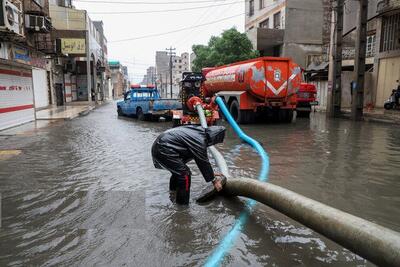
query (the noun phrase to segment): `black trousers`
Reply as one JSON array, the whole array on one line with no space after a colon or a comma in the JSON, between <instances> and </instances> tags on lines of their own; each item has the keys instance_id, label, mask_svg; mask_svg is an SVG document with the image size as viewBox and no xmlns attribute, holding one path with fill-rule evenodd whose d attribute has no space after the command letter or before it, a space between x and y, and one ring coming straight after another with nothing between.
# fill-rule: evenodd
<instances>
[{"instance_id":1,"label":"black trousers","mask_svg":"<svg viewBox=\"0 0 400 267\"><path fill-rule=\"evenodd\" d=\"M176 203L185 205L189 204L190 196L191 177L190 172L188 173L183 173L180 175L172 174L171 178L170 176L170 180L169 187L170 191L176 191Z\"/></svg>"},{"instance_id":2,"label":"black trousers","mask_svg":"<svg viewBox=\"0 0 400 267\"><path fill-rule=\"evenodd\" d=\"M189 168L186 164L188 160L183 159L174 151L168 149L164 147L159 147L153 144L152 151L152 155L154 164L156 168L160 168L165 169L170 171L172 175L170 179L169 187L171 191L176 191L176 202L179 204L188 204L190 197L191 173Z\"/></svg>"}]
</instances>

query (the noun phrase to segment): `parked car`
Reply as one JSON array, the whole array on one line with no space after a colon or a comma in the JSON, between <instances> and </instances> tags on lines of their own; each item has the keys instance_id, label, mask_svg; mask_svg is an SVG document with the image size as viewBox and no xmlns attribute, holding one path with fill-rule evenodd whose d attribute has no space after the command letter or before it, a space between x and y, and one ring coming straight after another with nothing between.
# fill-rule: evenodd
<instances>
[{"instance_id":1,"label":"parked car","mask_svg":"<svg viewBox=\"0 0 400 267\"><path fill-rule=\"evenodd\" d=\"M124 100L117 102L117 112L119 116L129 116L136 117L140 120L157 120L161 117L168 119L172 119L172 114L171 110L175 110L183 108L181 102L176 99L162 99L158 91L152 86L145 87L135 87L130 90L124 94Z\"/></svg>"}]
</instances>

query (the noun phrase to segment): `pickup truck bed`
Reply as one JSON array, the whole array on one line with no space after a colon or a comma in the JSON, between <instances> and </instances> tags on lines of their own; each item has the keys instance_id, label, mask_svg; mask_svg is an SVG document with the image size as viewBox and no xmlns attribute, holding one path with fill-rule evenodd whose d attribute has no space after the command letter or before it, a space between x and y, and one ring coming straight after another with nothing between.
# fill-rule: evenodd
<instances>
[{"instance_id":1,"label":"pickup truck bed","mask_svg":"<svg viewBox=\"0 0 400 267\"><path fill-rule=\"evenodd\" d=\"M123 116L123 115L136 117L141 120L158 120L159 117L164 117L167 119L172 119L172 114L171 110L175 110L183 108L181 102L177 99L162 99L159 94L157 90L153 88L145 88L140 88L132 89L124 94L124 100L117 102L117 109L118 115Z\"/></svg>"}]
</instances>

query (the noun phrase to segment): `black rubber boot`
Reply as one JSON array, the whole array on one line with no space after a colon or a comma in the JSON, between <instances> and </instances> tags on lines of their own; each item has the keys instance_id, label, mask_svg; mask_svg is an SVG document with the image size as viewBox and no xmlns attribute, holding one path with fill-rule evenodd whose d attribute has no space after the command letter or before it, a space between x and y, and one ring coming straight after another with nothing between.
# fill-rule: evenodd
<instances>
[{"instance_id":1,"label":"black rubber boot","mask_svg":"<svg viewBox=\"0 0 400 267\"><path fill-rule=\"evenodd\" d=\"M187 205L189 204L190 196L190 191L191 179L190 175L185 175L181 177L179 177L178 182L177 192L176 197L176 203L179 204L183 205Z\"/></svg>"},{"instance_id":2,"label":"black rubber boot","mask_svg":"<svg viewBox=\"0 0 400 267\"><path fill-rule=\"evenodd\" d=\"M171 191L176 191L178 186L178 177L176 175L172 174L171 178L170 176L169 189Z\"/></svg>"}]
</instances>

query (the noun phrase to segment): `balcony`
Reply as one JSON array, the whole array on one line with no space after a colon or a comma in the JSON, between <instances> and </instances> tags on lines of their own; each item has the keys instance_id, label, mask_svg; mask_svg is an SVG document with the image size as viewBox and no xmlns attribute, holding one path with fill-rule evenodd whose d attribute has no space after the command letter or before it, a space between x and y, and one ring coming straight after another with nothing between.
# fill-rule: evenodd
<instances>
[{"instance_id":1,"label":"balcony","mask_svg":"<svg viewBox=\"0 0 400 267\"><path fill-rule=\"evenodd\" d=\"M52 23L53 27L57 30L73 30L82 31L86 30L86 13L84 10L80 10L64 7L53 5L49 5L50 16L52 19Z\"/></svg>"},{"instance_id":2,"label":"balcony","mask_svg":"<svg viewBox=\"0 0 400 267\"><path fill-rule=\"evenodd\" d=\"M247 34L249 38L253 44L254 49L261 51L265 50L272 49L277 46L279 46L283 44L284 36L284 30L282 29L277 29L259 28L255 28L248 31Z\"/></svg>"},{"instance_id":3,"label":"balcony","mask_svg":"<svg viewBox=\"0 0 400 267\"><path fill-rule=\"evenodd\" d=\"M377 13L380 14L388 12L396 9L400 9L400 0L382 0L377 3Z\"/></svg>"}]
</instances>

